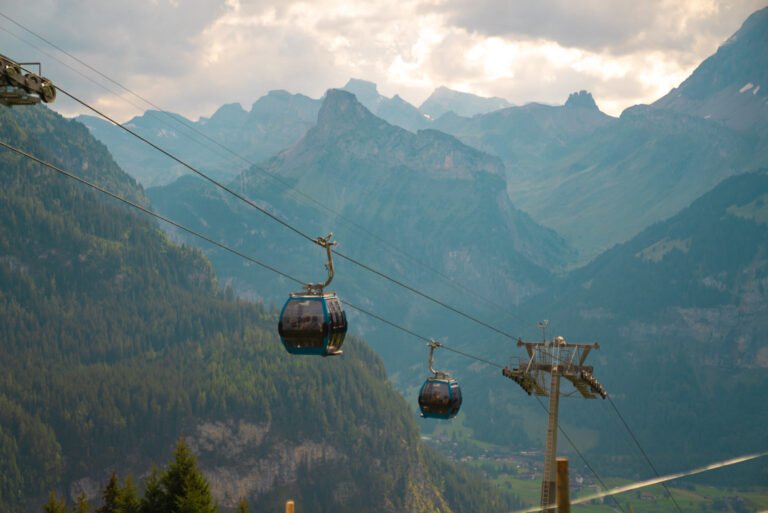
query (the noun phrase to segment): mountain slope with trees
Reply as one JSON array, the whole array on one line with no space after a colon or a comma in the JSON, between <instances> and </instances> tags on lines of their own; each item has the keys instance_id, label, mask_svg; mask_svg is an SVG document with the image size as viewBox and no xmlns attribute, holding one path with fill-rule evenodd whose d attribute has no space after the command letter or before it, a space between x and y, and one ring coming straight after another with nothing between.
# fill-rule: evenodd
<instances>
[{"instance_id":1,"label":"mountain slope with trees","mask_svg":"<svg viewBox=\"0 0 768 513\"><path fill-rule=\"evenodd\" d=\"M289 496L317 511L473 511L478 504L485 509L511 509L517 502L491 488L478 477L444 463L421 445L411 410L388 382L382 363L361 341L351 339L340 359L295 358L287 354L276 337L276 315L263 307L233 299L230 293L220 291L210 264L198 251L172 243L153 223L9 151L0 151L0 172L6 185L0 193L0 429L0 511L38 510L51 489L69 498L97 496L113 470L141 477L183 434L196 454L220 506L235 507L244 496L259 510L274 510ZM45 159L56 160L55 152L70 155L71 162L89 162L102 149L79 124L65 121L43 107L0 111L0 138ZM118 170L87 168L90 173L126 187L132 182ZM443 490L439 484L450 477L450 482L467 482L462 492ZM61 128L37 135L33 129L39 124ZM142 197L135 185L124 193Z\"/></svg>"}]
</instances>

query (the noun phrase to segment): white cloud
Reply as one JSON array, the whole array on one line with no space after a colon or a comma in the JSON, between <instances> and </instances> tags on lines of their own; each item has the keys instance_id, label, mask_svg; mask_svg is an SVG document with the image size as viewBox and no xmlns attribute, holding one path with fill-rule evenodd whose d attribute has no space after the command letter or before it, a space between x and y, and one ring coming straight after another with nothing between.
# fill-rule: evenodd
<instances>
[{"instance_id":1,"label":"white cloud","mask_svg":"<svg viewBox=\"0 0 768 513\"><path fill-rule=\"evenodd\" d=\"M135 0L131 2L40 0L32 7L20 2L0 10L157 104L192 118L210 114L220 105L238 100L246 107L271 89L285 89L319 98L327 88L341 86L352 76L376 82L384 95L398 94L417 105L436 87L443 85L463 91L504 97L518 104L533 100L561 104L572 90L590 89L601 107L614 114L636 103L653 101L683 80L698 63L716 50L764 0L653 0L649 1L549 0L545 2L508 2L500 0L309 1L227 0ZM102 106L121 120L137 114L140 110L82 78L77 71L101 82L105 81L0 17L0 45L11 58L44 61L44 73L83 98ZM11 31L67 63L64 67L49 56L13 38ZM80 108L60 98L55 107L67 114Z\"/></svg>"}]
</instances>

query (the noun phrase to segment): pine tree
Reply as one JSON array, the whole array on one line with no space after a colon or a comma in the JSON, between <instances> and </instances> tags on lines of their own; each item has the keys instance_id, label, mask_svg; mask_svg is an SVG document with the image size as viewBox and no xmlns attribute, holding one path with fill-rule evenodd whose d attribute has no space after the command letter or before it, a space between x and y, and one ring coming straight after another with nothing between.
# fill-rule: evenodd
<instances>
[{"instance_id":1,"label":"pine tree","mask_svg":"<svg viewBox=\"0 0 768 513\"><path fill-rule=\"evenodd\" d=\"M160 480L160 476L157 468L153 468L150 474L145 481L145 491L140 503L140 513L164 513L171 510L168 502L168 498L163 489Z\"/></svg>"},{"instance_id":2,"label":"pine tree","mask_svg":"<svg viewBox=\"0 0 768 513\"><path fill-rule=\"evenodd\" d=\"M236 511L236 513L249 513L249 505L246 499L245 498L241 498L238 504Z\"/></svg>"},{"instance_id":3,"label":"pine tree","mask_svg":"<svg viewBox=\"0 0 768 513\"><path fill-rule=\"evenodd\" d=\"M174 459L163 474L153 492L160 500L160 494L164 495L163 499L153 503L158 504L164 504L167 509L161 511L165 513L217 513L207 480L197 467L196 457L186 444L185 440L180 438L174 451ZM142 509L142 513L150 513L147 511Z\"/></svg>"},{"instance_id":4,"label":"pine tree","mask_svg":"<svg viewBox=\"0 0 768 513\"><path fill-rule=\"evenodd\" d=\"M90 513L91 507L89 503L85 494L81 493L82 494L78 495L74 509L73 508L74 513Z\"/></svg>"},{"instance_id":5,"label":"pine tree","mask_svg":"<svg viewBox=\"0 0 768 513\"><path fill-rule=\"evenodd\" d=\"M48 501L43 507L45 513L67 513L67 507L64 498L59 498L55 491L51 491L49 495Z\"/></svg>"},{"instance_id":6,"label":"pine tree","mask_svg":"<svg viewBox=\"0 0 768 513\"><path fill-rule=\"evenodd\" d=\"M141 509L141 503L130 475L126 478L122 487L114 470L103 492L102 497L104 502L102 506L96 510L96 513L140 513ZM161 509L155 511L163 511Z\"/></svg>"},{"instance_id":7,"label":"pine tree","mask_svg":"<svg viewBox=\"0 0 768 513\"><path fill-rule=\"evenodd\" d=\"M96 513L119 513L118 506L118 502L120 490L119 483L116 472L114 470L102 494L103 504L96 511Z\"/></svg>"},{"instance_id":8,"label":"pine tree","mask_svg":"<svg viewBox=\"0 0 768 513\"><path fill-rule=\"evenodd\" d=\"M120 490L118 497L118 509L119 513L140 513L141 503L135 487L133 484L132 478L129 474L124 481L124 485Z\"/></svg>"}]
</instances>

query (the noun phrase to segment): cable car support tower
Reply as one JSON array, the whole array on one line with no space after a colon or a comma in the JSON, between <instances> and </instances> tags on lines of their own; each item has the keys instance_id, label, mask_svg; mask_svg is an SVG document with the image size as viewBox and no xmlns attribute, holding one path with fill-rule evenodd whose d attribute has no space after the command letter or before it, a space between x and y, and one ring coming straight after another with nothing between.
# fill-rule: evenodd
<instances>
[{"instance_id":1,"label":"cable car support tower","mask_svg":"<svg viewBox=\"0 0 768 513\"><path fill-rule=\"evenodd\" d=\"M527 358L520 358L517 368L504 367L501 374L516 382L530 395L549 397L548 419L544 465L541 493L541 506L543 513L555 513L555 479L559 401L561 393L561 379L566 379L583 398L594 399L598 396L604 399L608 396L605 389L593 375L593 367L585 364L586 358L593 349L599 349L599 344L570 343L560 336L547 341L546 336L547 321L542 321L537 325L543 330L543 342L528 342L518 339L517 346L526 348Z\"/></svg>"}]
</instances>

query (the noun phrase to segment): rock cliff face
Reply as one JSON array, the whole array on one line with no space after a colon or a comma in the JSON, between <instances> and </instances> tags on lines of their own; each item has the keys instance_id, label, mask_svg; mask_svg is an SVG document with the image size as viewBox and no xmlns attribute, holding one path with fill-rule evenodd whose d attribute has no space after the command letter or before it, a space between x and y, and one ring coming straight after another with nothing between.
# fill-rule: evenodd
<instances>
[{"instance_id":1,"label":"rock cliff face","mask_svg":"<svg viewBox=\"0 0 768 513\"><path fill-rule=\"evenodd\" d=\"M278 488L298 484L300 472L323 471L324 466L331 462L344 461L348 457L329 444L309 441L302 442L280 441L279 434L271 433L270 424L256 424L238 420L199 423L188 439L190 447L196 452L204 463L202 468L211 485L211 490L222 506L234 508L242 497L248 497L251 501L258 502L260 498Z\"/></svg>"},{"instance_id":2,"label":"rock cliff face","mask_svg":"<svg viewBox=\"0 0 768 513\"><path fill-rule=\"evenodd\" d=\"M349 465L350 457L342 447L309 441L296 443L280 439L279 434L273 433L269 424L254 424L234 420L227 422L203 422L197 425L195 432L188 439L189 444L204 463L202 469L210 483L212 492L221 506L234 508L242 497L248 497L252 504L258 504L262 498L272 495L277 489L289 489L300 485L300 481L311 477L313 473L321 473L334 464ZM408 470L407 485L402 497L390 497L380 505L382 511L390 510L416 512L439 511L450 513L455 511L446 500L439 486L433 482L420 451L416 451ZM337 504L344 504L355 496L366 492L364 484L356 480L345 479L332 483L329 492ZM302 505L304 509L313 509L311 504Z\"/></svg>"}]
</instances>

